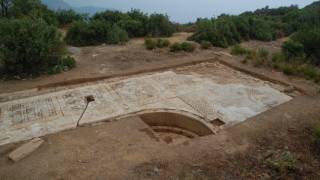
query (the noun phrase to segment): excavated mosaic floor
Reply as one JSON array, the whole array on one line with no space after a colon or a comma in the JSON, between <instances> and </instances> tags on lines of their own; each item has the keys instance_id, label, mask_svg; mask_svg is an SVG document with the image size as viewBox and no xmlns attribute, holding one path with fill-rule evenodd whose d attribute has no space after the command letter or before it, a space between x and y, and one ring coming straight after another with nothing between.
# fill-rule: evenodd
<instances>
[{"instance_id":1,"label":"excavated mosaic floor","mask_svg":"<svg viewBox=\"0 0 320 180\"><path fill-rule=\"evenodd\" d=\"M281 92L281 86L260 80L223 66L219 64L215 64L210 71L205 72L198 69L192 70L192 67L179 70L171 70L162 72L137 75L112 81L106 81L80 87L52 92L35 96L21 98L0 103L0 145L25 140L76 127L78 122L80 125L107 120L115 120L133 114L142 114L146 112L156 111L163 112L167 111L183 114L194 118L206 125L214 131L213 122L218 119L224 123L224 127L228 127L245 120L258 114L292 99L293 98ZM200 67L205 67L208 65L203 65Z\"/></svg>"}]
</instances>

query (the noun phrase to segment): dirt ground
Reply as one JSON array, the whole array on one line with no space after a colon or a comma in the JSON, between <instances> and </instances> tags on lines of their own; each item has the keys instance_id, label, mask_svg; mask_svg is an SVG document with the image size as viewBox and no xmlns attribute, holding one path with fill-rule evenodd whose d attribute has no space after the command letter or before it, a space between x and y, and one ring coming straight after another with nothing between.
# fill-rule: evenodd
<instances>
[{"instance_id":1,"label":"dirt ground","mask_svg":"<svg viewBox=\"0 0 320 180\"><path fill-rule=\"evenodd\" d=\"M104 46L104 45L93 47L71 48L77 62L77 67L70 71L54 75L46 76L42 76L37 78L20 80L2 81L0 83L0 93L7 93L29 89L36 88L40 86L44 86L49 84L60 83L62 82L92 78L106 77L114 75L119 75L125 73L138 72L138 71L142 72L147 70L173 66L190 62L201 61L205 59L209 59L215 56L214 53L217 48L210 50L203 51L198 48L194 53L187 53L183 52L179 53L170 53L168 48L158 49L151 51L146 50L144 46L144 38L140 39L134 39L130 41L125 45L113 45ZM179 33L168 39L173 43L184 41L192 34L188 33Z\"/></svg>"},{"instance_id":2,"label":"dirt ground","mask_svg":"<svg viewBox=\"0 0 320 180\"><path fill-rule=\"evenodd\" d=\"M166 134L161 134L159 139L154 137L149 127L137 118L129 118L116 122L100 123L94 126L83 127L43 137L45 143L35 152L26 158L16 163L8 161L7 154L22 143L5 145L0 147L0 179L143 179L320 179L320 156L312 136L312 128L316 123L320 123L320 97L318 86L310 82L300 79L285 76L280 73L261 68L256 68L242 64L239 57L219 56L221 61L234 68L267 79L291 85L302 91L301 95L288 102L261 114L233 127L222 130L219 134L192 139L176 138L183 143L166 143ZM204 50L198 50L192 54L184 53L173 54L165 50L146 51L143 46L143 38L130 41L127 46L105 46L81 48L81 52L75 56L79 66L71 71L56 75L29 80L0 82L0 92L4 93L39 87L47 84L82 78L105 76L176 65L215 57L220 49ZM189 34L183 33L174 36L170 41L180 41L186 38ZM269 45L259 42L247 42L248 46L260 45L268 49ZM275 51L279 50L279 42L272 42ZM183 73L184 68L176 70Z\"/></svg>"},{"instance_id":3,"label":"dirt ground","mask_svg":"<svg viewBox=\"0 0 320 180\"><path fill-rule=\"evenodd\" d=\"M154 138L147 133L148 127L138 119L132 118L115 122L103 123L93 127L82 127L71 131L67 131L44 137L45 143L38 150L28 157L17 163L10 162L5 156L19 144L13 144L0 147L0 179L320 179L320 165L319 156L314 149L311 136L311 124L320 118L320 96L312 97L301 96L292 101L257 116L241 124L225 130L218 134L194 139L187 140L181 144L175 145L167 144ZM285 165L287 156L293 159L292 164ZM270 164L280 162L281 166Z\"/></svg>"}]
</instances>

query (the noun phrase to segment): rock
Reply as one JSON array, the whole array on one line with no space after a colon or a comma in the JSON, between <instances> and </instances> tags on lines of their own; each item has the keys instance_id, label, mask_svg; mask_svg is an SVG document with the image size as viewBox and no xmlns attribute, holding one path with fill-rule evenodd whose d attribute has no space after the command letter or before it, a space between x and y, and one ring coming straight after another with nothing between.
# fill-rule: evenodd
<instances>
[{"instance_id":1,"label":"rock","mask_svg":"<svg viewBox=\"0 0 320 180\"><path fill-rule=\"evenodd\" d=\"M76 55L81 53L81 49L76 47L67 47L68 52L72 54Z\"/></svg>"},{"instance_id":2,"label":"rock","mask_svg":"<svg viewBox=\"0 0 320 180\"><path fill-rule=\"evenodd\" d=\"M10 153L8 156L9 159L15 162L16 162L28 156L29 155L41 146L44 141L42 139L38 138L34 138L29 142L24 144Z\"/></svg>"},{"instance_id":3,"label":"rock","mask_svg":"<svg viewBox=\"0 0 320 180\"><path fill-rule=\"evenodd\" d=\"M285 93L292 93L296 90L295 89L293 86L289 86L287 87L282 91Z\"/></svg>"},{"instance_id":4,"label":"rock","mask_svg":"<svg viewBox=\"0 0 320 180\"><path fill-rule=\"evenodd\" d=\"M264 180L268 180L272 179L270 175L266 173L264 173L261 175L261 179Z\"/></svg>"}]
</instances>

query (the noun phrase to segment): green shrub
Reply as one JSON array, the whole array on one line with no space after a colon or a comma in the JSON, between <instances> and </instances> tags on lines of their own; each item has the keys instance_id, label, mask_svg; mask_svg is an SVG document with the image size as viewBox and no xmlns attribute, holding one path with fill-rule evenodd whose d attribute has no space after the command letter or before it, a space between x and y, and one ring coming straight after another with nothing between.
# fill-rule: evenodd
<instances>
[{"instance_id":1,"label":"green shrub","mask_svg":"<svg viewBox=\"0 0 320 180\"><path fill-rule=\"evenodd\" d=\"M61 64L64 68L67 67L68 69L72 69L73 68L76 66L76 62L74 58L70 56L68 56L66 57L61 60Z\"/></svg>"},{"instance_id":2,"label":"green shrub","mask_svg":"<svg viewBox=\"0 0 320 180\"><path fill-rule=\"evenodd\" d=\"M146 40L145 38L145 45L146 49L151 50L155 49L157 46L157 41L151 38L147 38Z\"/></svg>"},{"instance_id":3,"label":"green shrub","mask_svg":"<svg viewBox=\"0 0 320 180\"><path fill-rule=\"evenodd\" d=\"M312 63L316 65L320 65L320 27L318 26L319 27L312 28L298 32L292 36L293 41L298 44L301 44L303 49L303 51L309 59L311 59L311 63ZM302 51L302 50L299 49L299 52Z\"/></svg>"},{"instance_id":4,"label":"green shrub","mask_svg":"<svg viewBox=\"0 0 320 180\"><path fill-rule=\"evenodd\" d=\"M319 82L320 74L320 69L313 65L307 62L308 61L303 58L295 59L288 61L283 53L275 53L274 55L273 53L271 65L273 68L281 70L284 74L289 75L293 75L303 77L307 79L314 80L315 82Z\"/></svg>"},{"instance_id":5,"label":"green shrub","mask_svg":"<svg viewBox=\"0 0 320 180\"><path fill-rule=\"evenodd\" d=\"M113 25L110 31L108 31L107 36L107 43L110 44L122 44L128 41L129 39L127 32L119 27L118 25Z\"/></svg>"},{"instance_id":6,"label":"green shrub","mask_svg":"<svg viewBox=\"0 0 320 180\"><path fill-rule=\"evenodd\" d=\"M291 40L289 40L285 42L282 46L282 51L287 58L288 59L298 57L303 57L304 55L304 47L301 43Z\"/></svg>"},{"instance_id":7,"label":"green shrub","mask_svg":"<svg viewBox=\"0 0 320 180\"><path fill-rule=\"evenodd\" d=\"M17 20L6 20L4 19L0 21L0 71L2 75L9 76L20 76L37 75L48 72L53 68L60 65L62 57L64 56L65 50L63 42L61 40L61 36L56 27L50 26L43 22L25 19Z\"/></svg>"},{"instance_id":8,"label":"green shrub","mask_svg":"<svg viewBox=\"0 0 320 180\"><path fill-rule=\"evenodd\" d=\"M145 45L148 50L152 50L156 48L156 47L161 48L168 47L170 45L170 41L166 39L162 39L160 38L158 39L148 38L146 39L145 40Z\"/></svg>"},{"instance_id":9,"label":"green shrub","mask_svg":"<svg viewBox=\"0 0 320 180\"><path fill-rule=\"evenodd\" d=\"M73 10L60 10L56 12L56 17L60 26L65 26L77 21L83 21L84 19L84 15L81 15L77 13Z\"/></svg>"},{"instance_id":10,"label":"green shrub","mask_svg":"<svg viewBox=\"0 0 320 180\"><path fill-rule=\"evenodd\" d=\"M275 39L276 30L274 26L274 22L268 19L263 18L258 16L236 16L222 15L217 18L207 19L199 19L197 22L197 29L195 33L189 39L201 43L201 41L209 41L212 45L225 48L229 46L237 44L241 42L241 40L257 39L258 40L269 41Z\"/></svg>"},{"instance_id":11,"label":"green shrub","mask_svg":"<svg viewBox=\"0 0 320 180\"><path fill-rule=\"evenodd\" d=\"M182 50L186 52L193 52L195 50L196 46L193 44L188 42L184 42L180 44Z\"/></svg>"},{"instance_id":12,"label":"green shrub","mask_svg":"<svg viewBox=\"0 0 320 180\"><path fill-rule=\"evenodd\" d=\"M291 171L296 170L297 166L297 160L295 156L290 152L289 151L285 151L280 154L276 154L272 156L273 157L267 159L266 162L267 166L277 171L282 174L285 173L287 173Z\"/></svg>"},{"instance_id":13,"label":"green shrub","mask_svg":"<svg viewBox=\"0 0 320 180\"><path fill-rule=\"evenodd\" d=\"M119 27L118 25L113 25L113 26L109 23L108 23L101 21L92 21L88 23L86 22L77 22L73 23L68 32L65 39L66 41L69 45L80 46L96 45L104 43L109 44L121 44L126 42L129 40L127 32Z\"/></svg>"},{"instance_id":14,"label":"green shrub","mask_svg":"<svg viewBox=\"0 0 320 180\"><path fill-rule=\"evenodd\" d=\"M231 54L236 55L245 55L249 54L251 50L244 48L239 45L234 45L236 46L233 46L231 50Z\"/></svg>"},{"instance_id":15,"label":"green shrub","mask_svg":"<svg viewBox=\"0 0 320 180\"><path fill-rule=\"evenodd\" d=\"M55 66L48 71L49 72L47 73L52 75L53 74L57 74L63 72L63 67L61 65L57 65Z\"/></svg>"},{"instance_id":16,"label":"green shrub","mask_svg":"<svg viewBox=\"0 0 320 180\"><path fill-rule=\"evenodd\" d=\"M258 51L258 56L263 59L266 60L267 60L269 56L269 52L265 49L263 48L259 48Z\"/></svg>"},{"instance_id":17,"label":"green shrub","mask_svg":"<svg viewBox=\"0 0 320 180\"><path fill-rule=\"evenodd\" d=\"M201 44L201 49L210 49L212 46L211 42L207 41L202 41Z\"/></svg>"},{"instance_id":18,"label":"green shrub","mask_svg":"<svg viewBox=\"0 0 320 180\"><path fill-rule=\"evenodd\" d=\"M175 43L170 46L170 51L173 52L178 52L182 51L182 47L180 43Z\"/></svg>"},{"instance_id":19,"label":"green shrub","mask_svg":"<svg viewBox=\"0 0 320 180\"><path fill-rule=\"evenodd\" d=\"M40 20L46 22L47 24L57 26L58 22L55 11L50 10L44 5L41 2L41 0L0 0L0 18L18 19L29 18L35 20Z\"/></svg>"},{"instance_id":20,"label":"green shrub","mask_svg":"<svg viewBox=\"0 0 320 180\"><path fill-rule=\"evenodd\" d=\"M255 51L249 51L246 56L246 59L250 60L254 60L257 59L258 55L257 57L257 52Z\"/></svg>"},{"instance_id":21,"label":"green shrub","mask_svg":"<svg viewBox=\"0 0 320 180\"><path fill-rule=\"evenodd\" d=\"M166 39L157 39L157 47L160 48L168 47L170 45L170 41Z\"/></svg>"},{"instance_id":22,"label":"green shrub","mask_svg":"<svg viewBox=\"0 0 320 180\"><path fill-rule=\"evenodd\" d=\"M104 24L97 21L94 23L90 24L86 22L73 22L66 35L65 40L67 44L75 46L81 46L94 45L105 42L106 40L106 34L108 29L110 29L110 25ZM100 38L96 37L100 35ZM97 31L94 31L95 28ZM100 31L98 31L99 28Z\"/></svg>"},{"instance_id":23,"label":"green shrub","mask_svg":"<svg viewBox=\"0 0 320 180\"><path fill-rule=\"evenodd\" d=\"M118 11L112 11L108 10L100 13L95 14L92 19L94 20L103 21L112 25L118 25L128 33L129 37L142 37L148 35L155 37L166 37L171 36L174 32L174 26L170 21L168 15L158 14L152 14L149 16L145 14L138 10L134 9L126 13Z\"/></svg>"},{"instance_id":24,"label":"green shrub","mask_svg":"<svg viewBox=\"0 0 320 180\"><path fill-rule=\"evenodd\" d=\"M281 53L275 53L273 54L271 59L270 66L276 69L281 69L281 67L280 67L282 63L284 63L286 60L286 58L284 54L280 52Z\"/></svg>"},{"instance_id":25,"label":"green shrub","mask_svg":"<svg viewBox=\"0 0 320 180\"><path fill-rule=\"evenodd\" d=\"M314 66L310 64L301 64L303 65L299 65L299 71L301 75L307 79L312 80L317 80L317 79L320 75L320 70Z\"/></svg>"},{"instance_id":26,"label":"green shrub","mask_svg":"<svg viewBox=\"0 0 320 180\"><path fill-rule=\"evenodd\" d=\"M161 14L151 14L148 21L147 26L147 31L150 36L157 37L167 37L171 36L174 32L174 28L172 24L169 20L169 17L165 15Z\"/></svg>"},{"instance_id":27,"label":"green shrub","mask_svg":"<svg viewBox=\"0 0 320 180\"><path fill-rule=\"evenodd\" d=\"M277 63L284 62L286 57L285 56L284 54L280 52L281 53L275 53L271 56L273 57L271 58L273 63Z\"/></svg>"},{"instance_id":28,"label":"green shrub","mask_svg":"<svg viewBox=\"0 0 320 180\"><path fill-rule=\"evenodd\" d=\"M286 63L284 64L282 64L281 68L284 74L289 75L294 75L298 74L298 71L296 66Z\"/></svg>"}]
</instances>

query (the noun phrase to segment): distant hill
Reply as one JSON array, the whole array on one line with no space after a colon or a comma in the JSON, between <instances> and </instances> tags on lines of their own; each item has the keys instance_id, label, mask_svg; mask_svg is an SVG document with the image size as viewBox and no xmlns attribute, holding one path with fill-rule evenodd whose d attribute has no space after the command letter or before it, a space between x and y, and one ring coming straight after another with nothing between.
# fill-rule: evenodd
<instances>
[{"instance_id":1,"label":"distant hill","mask_svg":"<svg viewBox=\"0 0 320 180\"><path fill-rule=\"evenodd\" d=\"M67 3L62 0L41 0L43 4L47 5L49 9L56 10L65 10L72 9L77 12L80 13L82 13L92 15L98 12L100 12L106 10L106 8L95 7L93 6L77 7L73 7Z\"/></svg>"},{"instance_id":2,"label":"distant hill","mask_svg":"<svg viewBox=\"0 0 320 180\"><path fill-rule=\"evenodd\" d=\"M72 9L72 7L67 3L62 0L41 0L43 4L47 5L49 9L55 10L64 9Z\"/></svg>"},{"instance_id":3,"label":"distant hill","mask_svg":"<svg viewBox=\"0 0 320 180\"><path fill-rule=\"evenodd\" d=\"M95 15L93 14L100 12L107 10L106 8L103 8L91 6L85 6L83 7L73 7L72 9L79 13L83 13L91 15Z\"/></svg>"}]
</instances>

